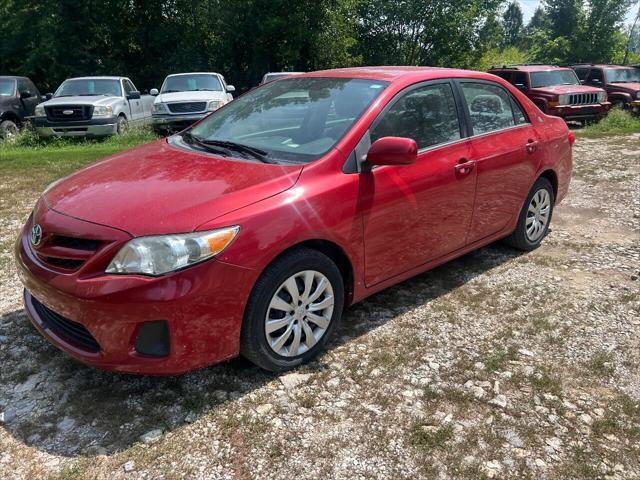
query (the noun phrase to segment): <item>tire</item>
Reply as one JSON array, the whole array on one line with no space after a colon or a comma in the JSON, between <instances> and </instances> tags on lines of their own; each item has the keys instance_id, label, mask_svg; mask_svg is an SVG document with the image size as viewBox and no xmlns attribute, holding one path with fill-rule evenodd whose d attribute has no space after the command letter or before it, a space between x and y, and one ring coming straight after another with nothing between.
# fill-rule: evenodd
<instances>
[{"instance_id":1,"label":"tire","mask_svg":"<svg viewBox=\"0 0 640 480\"><path fill-rule=\"evenodd\" d=\"M120 115L118 118L117 123L117 133L118 135L122 135L128 128L128 121L124 115Z\"/></svg>"},{"instance_id":2,"label":"tire","mask_svg":"<svg viewBox=\"0 0 640 480\"><path fill-rule=\"evenodd\" d=\"M11 120L4 120L0 122L0 138L6 138L11 137L17 134L18 130L18 125Z\"/></svg>"},{"instance_id":3,"label":"tire","mask_svg":"<svg viewBox=\"0 0 640 480\"><path fill-rule=\"evenodd\" d=\"M263 273L255 284L246 307L241 331L240 348L241 354L253 363L267 371L280 372L294 368L311 360L318 355L339 324L344 309L344 283L339 269L329 257L315 250L304 248L298 248L275 260ZM290 305L294 302L289 288L297 288L300 299L295 309ZM323 290L319 297L313 299L313 294ZM305 287L305 281L310 278L309 287ZM312 293L305 297L306 292Z\"/></svg>"},{"instance_id":4,"label":"tire","mask_svg":"<svg viewBox=\"0 0 640 480\"><path fill-rule=\"evenodd\" d=\"M503 241L507 244L517 249L525 251L530 251L538 248L548 232L552 217L555 200L554 193L552 185L548 179L540 177L535 182L524 203L519 216L517 225L513 233ZM540 225L540 227L532 230L532 225ZM536 214L537 206L541 205ZM544 218L546 218L546 222L542 225ZM546 215L543 215L546 207Z\"/></svg>"}]
</instances>

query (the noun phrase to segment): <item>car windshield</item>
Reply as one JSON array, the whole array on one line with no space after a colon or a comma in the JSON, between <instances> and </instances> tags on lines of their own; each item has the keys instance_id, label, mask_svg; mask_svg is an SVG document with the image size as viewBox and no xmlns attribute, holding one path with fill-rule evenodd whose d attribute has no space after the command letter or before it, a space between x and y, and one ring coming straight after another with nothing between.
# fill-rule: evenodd
<instances>
[{"instance_id":1,"label":"car windshield","mask_svg":"<svg viewBox=\"0 0 640 480\"><path fill-rule=\"evenodd\" d=\"M191 136L198 141L225 141L260 149L272 161L307 162L315 160L333 148L389 83L381 81L343 78L292 78L266 84L240 97L214 113L190 130Z\"/></svg>"},{"instance_id":2,"label":"car windshield","mask_svg":"<svg viewBox=\"0 0 640 480\"><path fill-rule=\"evenodd\" d=\"M111 79L75 79L73 80L66 80L55 93L54 97L81 96L121 96L121 88L119 80Z\"/></svg>"},{"instance_id":3,"label":"car windshield","mask_svg":"<svg viewBox=\"0 0 640 480\"><path fill-rule=\"evenodd\" d=\"M14 95L15 87L15 80L11 79L0 79L0 96L5 97L5 96L10 97Z\"/></svg>"},{"instance_id":4,"label":"car windshield","mask_svg":"<svg viewBox=\"0 0 640 480\"><path fill-rule=\"evenodd\" d=\"M222 85L217 75L199 74L196 75L181 75L171 76L166 78L161 90L161 93L165 93L191 91L223 91Z\"/></svg>"},{"instance_id":5,"label":"car windshield","mask_svg":"<svg viewBox=\"0 0 640 480\"><path fill-rule=\"evenodd\" d=\"M627 69L605 69L606 73L607 79L609 83L635 83L640 82L640 69L625 68Z\"/></svg>"},{"instance_id":6,"label":"car windshield","mask_svg":"<svg viewBox=\"0 0 640 480\"><path fill-rule=\"evenodd\" d=\"M538 72L532 72L530 75L532 88L563 85L579 85L580 83L578 78L573 70L566 69L568 70L554 70Z\"/></svg>"},{"instance_id":7,"label":"car windshield","mask_svg":"<svg viewBox=\"0 0 640 480\"><path fill-rule=\"evenodd\" d=\"M297 74L293 73L281 72L283 73L270 73L265 75L263 79L263 83L264 83L291 76Z\"/></svg>"}]
</instances>

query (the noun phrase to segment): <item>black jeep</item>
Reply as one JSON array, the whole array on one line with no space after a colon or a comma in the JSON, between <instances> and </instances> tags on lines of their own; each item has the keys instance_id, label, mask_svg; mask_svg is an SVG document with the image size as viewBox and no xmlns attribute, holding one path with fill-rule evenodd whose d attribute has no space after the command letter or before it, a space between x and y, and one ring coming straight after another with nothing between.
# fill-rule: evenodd
<instances>
[{"instance_id":1,"label":"black jeep","mask_svg":"<svg viewBox=\"0 0 640 480\"><path fill-rule=\"evenodd\" d=\"M34 116L34 112L36 105L43 101L40 93L31 80L25 77L9 76L0 76L0 138L14 134L25 121Z\"/></svg>"}]
</instances>

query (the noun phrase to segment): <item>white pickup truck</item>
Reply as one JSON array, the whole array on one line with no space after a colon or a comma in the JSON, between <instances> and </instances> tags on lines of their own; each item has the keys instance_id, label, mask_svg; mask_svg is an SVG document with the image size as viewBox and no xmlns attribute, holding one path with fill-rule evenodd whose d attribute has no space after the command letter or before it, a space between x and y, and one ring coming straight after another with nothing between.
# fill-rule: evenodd
<instances>
[{"instance_id":1,"label":"white pickup truck","mask_svg":"<svg viewBox=\"0 0 640 480\"><path fill-rule=\"evenodd\" d=\"M151 123L153 96L141 94L128 77L82 77L65 80L53 95L48 95L48 100L36 106L34 123L38 134L45 137L58 136L83 136L90 137L107 136L121 133L129 126L141 126Z\"/></svg>"},{"instance_id":2,"label":"white pickup truck","mask_svg":"<svg viewBox=\"0 0 640 480\"><path fill-rule=\"evenodd\" d=\"M195 72L174 74L167 76L160 90L152 89L150 93L157 96L153 105L153 126L156 131L163 134L171 131L182 130L205 116L221 107L233 99L232 93L236 88L232 85L227 85L225 79L221 74L213 72Z\"/></svg>"}]
</instances>

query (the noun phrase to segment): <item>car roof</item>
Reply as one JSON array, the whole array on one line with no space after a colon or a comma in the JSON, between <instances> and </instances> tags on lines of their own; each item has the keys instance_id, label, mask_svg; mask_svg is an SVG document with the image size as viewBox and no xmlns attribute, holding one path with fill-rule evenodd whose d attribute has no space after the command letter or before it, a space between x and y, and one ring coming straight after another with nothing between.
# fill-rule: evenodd
<instances>
[{"instance_id":1,"label":"car roof","mask_svg":"<svg viewBox=\"0 0 640 480\"><path fill-rule=\"evenodd\" d=\"M492 67L489 71L501 70L531 72L553 71L556 70L570 70L570 67L565 67L554 65L506 65L501 67Z\"/></svg>"},{"instance_id":2,"label":"car roof","mask_svg":"<svg viewBox=\"0 0 640 480\"><path fill-rule=\"evenodd\" d=\"M177 76L190 75L213 75L220 76L222 75L216 72L185 72L183 73L176 73L167 75L167 79L169 77Z\"/></svg>"},{"instance_id":3,"label":"car roof","mask_svg":"<svg viewBox=\"0 0 640 480\"><path fill-rule=\"evenodd\" d=\"M85 76L83 77L76 77L65 79L68 80L90 80L88 79L97 80L117 80L128 79L128 77L116 76Z\"/></svg>"},{"instance_id":4,"label":"car roof","mask_svg":"<svg viewBox=\"0 0 640 480\"><path fill-rule=\"evenodd\" d=\"M344 68L303 73L300 77L322 77L343 78L366 79L393 82L408 79L413 79L419 81L427 81L433 79L459 77L465 77L492 80L496 78L486 73L470 70L454 69L439 67L399 66L370 66L364 67Z\"/></svg>"},{"instance_id":5,"label":"car roof","mask_svg":"<svg viewBox=\"0 0 640 480\"><path fill-rule=\"evenodd\" d=\"M28 80L28 77L20 76L15 76L8 75L4 76L0 76L0 79L9 79L13 80L22 79Z\"/></svg>"},{"instance_id":6,"label":"car roof","mask_svg":"<svg viewBox=\"0 0 640 480\"><path fill-rule=\"evenodd\" d=\"M306 72L297 72L283 71L281 72L267 72L265 75L265 76L270 75L299 75L304 73Z\"/></svg>"}]
</instances>

